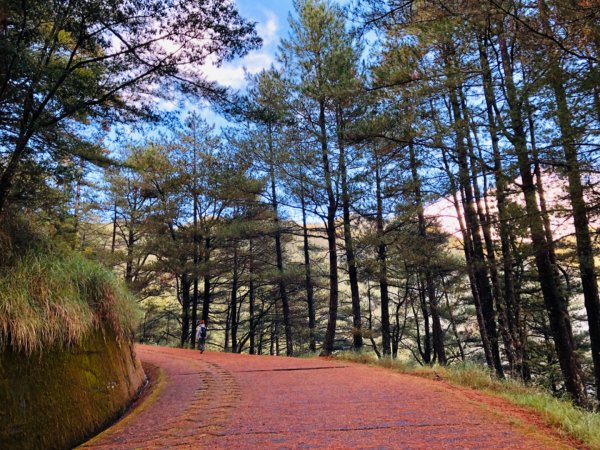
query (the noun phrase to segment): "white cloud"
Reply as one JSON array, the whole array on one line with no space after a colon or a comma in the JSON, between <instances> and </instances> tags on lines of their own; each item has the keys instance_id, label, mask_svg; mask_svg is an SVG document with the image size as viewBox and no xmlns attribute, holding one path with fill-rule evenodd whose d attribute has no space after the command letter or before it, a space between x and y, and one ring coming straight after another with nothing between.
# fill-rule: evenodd
<instances>
[{"instance_id":1,"label":"white cloud","mask_svg":"<svg viewBox=\"0 0 600 450\"><path fill-rule=\"evenodd\" d=\"M243 58L237 60L232 62L225 63L218 67L214 66L214 59L206 63L202 68L202 72L208 80L217 82L222 85L237 89L242 88L245 83L244 74L246 72L254 74L270 67L275 61L275 47L279 40L279 32L280 30L278 17L273 11L263 10L265 21L259 21L256 28L259 35L263 40L263 45L261 49L251 52Z\"/></svg>"},{"instance_id":2,"label":"white cloud","mask_svg":"<svg viewBox=\"0 0 600 450\"><path fill-rule=\"evenodd\" d=\"M259 35L263 40L263 45L266 47L277 41L278 38L279 24L278 16L274 12L270 11L265 11L264 13L267 18L265 22L259 22L256 27L257 31Z\"/></svg>"},{"instance_id":3,"label":"white cloud","mask_svg":"<svg viewBox=\"0 0 600 450\"><path fill-rule=\"evenodd\" d=\"M170 100L159 99L158 104L158 108L162 110L167 112L171 112L177 109L179 107L178 106L174 101Z\"/></svg>"},{"instance_id":4,"label":"white cloud","mask_svg":"<svg viewBox=\"0 0 600 450\"><path fill-rule=\"evenodd\" d=\"M259 52L252 52L242 59L234 62L222 64L220 67L215 66L211 61L203 66L202 71L208 80L217 82L222 85L237 89L241 88L245 84L244 71L254 74L271 66L274 62L274 56L266 52L261 51Z\"/></svg>"}]
</instances>

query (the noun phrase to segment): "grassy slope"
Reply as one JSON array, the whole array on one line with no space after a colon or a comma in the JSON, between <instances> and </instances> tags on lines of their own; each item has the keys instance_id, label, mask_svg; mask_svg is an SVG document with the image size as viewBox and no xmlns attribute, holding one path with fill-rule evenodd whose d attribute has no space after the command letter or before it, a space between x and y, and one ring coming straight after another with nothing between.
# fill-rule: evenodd
<instances>
[{"instance_id":1,"label":"grassy slope","mask_svg":"<svg viewBox=\"0 0 600 450\"><path fill-rule=\"evenodd\" d=\"M76 253L61 253L50 255L29 253L6 268L0 276L0 349L10 346L14 350L28 354L57 346L64 348L77 343L90 331L109 324L118 338L128 335L133 328L138 317L138 312L135 302L125 288L110 271Z\"/></svg>"},{"instance_id":2,"label":"grassy slope","mask_svg":"<svg viewBox=\"0 0 600 450\"><path fill-rule=\"evenodd\" d=\"M0 246L4 251L0 256L0 404L6 407L0 426L0 448L70 448L109 423L125 409L144 381L144 373L131 346L131 339L139 314L135 300L111 271L73 251L60 242L53 243L43 234L24 227L6 231L13 224L0 223Z\"/></svg>"},{"instance_id":3,"label":"grassy slope","mask_svg":"<svg viewBox=\"0 0 600 450\"><path fill-rule=\"evenodd\" d=\"M394 360L378 360L367 354L344 353L336 357L340 359L385 367L398 372L430 378L442 379L449 383L478 390L482 392L503 398L517 405L529 408L536 412L549 424L567 435L575 438L592 448L600 449L600 414L582 410L576 407L569 401L558 399L547 393L525 385L513 380L499 380L493 377L486 371L475 365L455 365L447 367L436 366L432 367L412 367L400 361Z\"/></svg>"}]
</instances>

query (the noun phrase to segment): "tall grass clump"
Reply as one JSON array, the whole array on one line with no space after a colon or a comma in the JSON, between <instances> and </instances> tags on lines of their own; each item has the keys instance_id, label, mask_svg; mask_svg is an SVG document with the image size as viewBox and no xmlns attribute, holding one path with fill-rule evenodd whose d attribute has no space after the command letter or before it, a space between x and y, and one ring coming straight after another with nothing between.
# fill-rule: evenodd
<instances>
[{"instance_id":1,"label":"tall grass clump","mask_svg":"<svg viewBox=\"0 0 600 450\"><path fill-rule=\"evenodd\" d=\"M119 282L111 271L77 253L54 246L43 239L36 241L29 240L26 247L20 245L8 247L10 254L1 261L0 280L0 350L9 346L14 350L28 354L56 346L64 348L77 343L91 330L109 326L119 338L128 337L135 326L139 315L136 303L123 284ZM11 244L15 242L7 237L9 233L3 233L3 240Z\"/></svg>"},{"instance_id":2,"label":"tall grass clump","mask_svg":"<svg viewBox=\"0 0 600 450\"><path fill-rule=\"evenodd\" d=\"M492 395L503 398L514 404L528 408L538 414L544 421L564 434L580 441L591 448L600 449L600 414L580 409L568 400L555 397L539 388L534 386L525 385L517 380L511 379L500 380L489 371L477 364L470 362L459 363L448 366L422 366L412 363L390 358L380 359L369 353L344 352L336 355L337 359L387 368L398 372L436 380L442 380L448 383L477 390Z\"/></svg>"}]
</instances>

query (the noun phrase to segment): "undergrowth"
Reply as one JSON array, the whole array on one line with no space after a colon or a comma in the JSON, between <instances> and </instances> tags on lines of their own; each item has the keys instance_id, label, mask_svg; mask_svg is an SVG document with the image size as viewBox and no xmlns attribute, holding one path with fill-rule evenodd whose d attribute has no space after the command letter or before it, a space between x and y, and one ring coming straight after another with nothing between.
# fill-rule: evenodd
<instances>
[{"instance_id":1,"label":"undergrowth","mask_svg":"<svg viewBox=\"0 0 600 450\"><path fill-rule=\"evenodd\" d=\"M532 386L526 386L518 381L509 379L503 380L498 379L480 366L471 363L457 364L449 366L419 366L398 360L386 359L378 360L373 354L346 352L336 355L336 358L344 360L383 367L399 372L423 377L431 379L441 379L449 383L478 390L507 400L514 404L532 409L540 415L547 423L565 434L575 438L592 448L600 449L600 414L583 410L573 405L570 401L554 397L550 394Z\"/></svg>"},{"instance_id":2,"label":"undergrowth","mask_svg":"<svg viewBox=\"0 0 600 450\"><path fill-rule=\"evenodd\" d=\"M4 259L0 272L0 350L8 347L28 354L53 347L66 347L78 343L89 331L106 326L111 327L119 339L130 335L136 324L139 314L135 301L124 286L111 271L77 253L55 246L40 237L39 244L26 246L11 246L12 256ZM8 239L4 233L4 241Z\"/></svg>"}]
</instances>

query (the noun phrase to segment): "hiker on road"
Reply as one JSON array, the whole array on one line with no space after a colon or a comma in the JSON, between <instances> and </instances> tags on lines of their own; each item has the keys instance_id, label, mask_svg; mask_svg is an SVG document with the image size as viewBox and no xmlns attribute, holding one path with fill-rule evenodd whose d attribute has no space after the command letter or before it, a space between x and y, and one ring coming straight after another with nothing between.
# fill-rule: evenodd
<instances>
[{"instance_id":1,"label":"hiker on road","mask_svg":"<svg viewBox=\"0 0 600 450\"><path fill-rule=\"evenodd\" d=\"M198 343L198 347L200 351L200 353L203 353L205 349L205 346L207 334L207 329L204 320L201 320L198 327L196 335L196 338Z\"/></svg>"}]
</instances>

